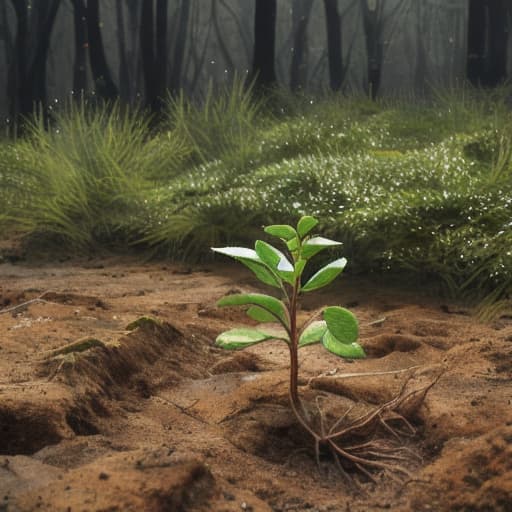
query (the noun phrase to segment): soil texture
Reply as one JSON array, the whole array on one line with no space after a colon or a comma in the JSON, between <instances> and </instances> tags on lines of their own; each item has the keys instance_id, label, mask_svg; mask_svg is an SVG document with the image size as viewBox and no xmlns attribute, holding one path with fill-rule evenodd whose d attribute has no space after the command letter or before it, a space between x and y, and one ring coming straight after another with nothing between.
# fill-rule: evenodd
<instances>
[{"instance_id":1,"label":"soil texture","mask_svg":"<svg viewBox=\"0 0 512 512\"><path fill-rule=\"evenodd\" d=\"M350 308L360 320L360 342L369 356L365 360L343 361L316 344L300 350L300 393L310 414L331 424L343 416L347 422L392 399L404 387L420 387L438 379L422 400L411 405L392 425L402 447L396 461L404 473L372 472L367 475L349 466L341 466L321 446L317 462L313 441L295 420L288 401L288 350L283 342L271 341L234 353L215 348L214 341L221 330L250 323L242 309L216 307L216 301L229 292L264 291L246 269L215 264L192 267L113 258L42 264L0 263L0 512L171 511L297 511L431 511L512 512L512 318L504 316L489 323L479 322L466 308L345 275L326 290L302 297L300 321L325 305L339 305ZM361 443L370 440L358 438L346 442Z\"/></svg>"}]
</instances>

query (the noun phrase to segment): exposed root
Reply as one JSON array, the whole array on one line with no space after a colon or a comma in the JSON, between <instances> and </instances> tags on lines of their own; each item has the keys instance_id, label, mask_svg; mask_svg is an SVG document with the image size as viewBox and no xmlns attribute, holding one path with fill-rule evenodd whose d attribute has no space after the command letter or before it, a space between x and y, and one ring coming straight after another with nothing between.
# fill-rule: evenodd
<instances>
[{"instance_id":1,"label":"exposed root","mask_svg":"<svg viewBox=\"0 0 512 512\"><path fill-rule=\"evenodd\" d=\"M370 482L377 483L373 470L381 470L383 475L395 481L403 483L403 479L412 478L411 472L405 467L412 458L422 461L421 457L404 445L404 438L411 438L417 431L405 416L421 405L426 394L442 375L441 370L428 384L414 389L407 389L414 377L409 375L396 396L380 406L353 419L347 420L354 407L350 406L330 427L326 426L326 414L322 407L322 396L317 396L315 400L318 422L318 426L314 429L308 421L307 430L313 435L315 443L315 456L318 466L320 466L320 449L322 445L328 446L333 455L337 467L344 479L355 487L359 484L346 470L347 466L353 468ZM295 412L301 409L300 404L293 404ZM362 439L360 443L353 443L354 439ZM305 423L305 417L301 417L301 424ZM398 428L394 423L399 423L402 428Z\"/></svg>"}]
</instances>

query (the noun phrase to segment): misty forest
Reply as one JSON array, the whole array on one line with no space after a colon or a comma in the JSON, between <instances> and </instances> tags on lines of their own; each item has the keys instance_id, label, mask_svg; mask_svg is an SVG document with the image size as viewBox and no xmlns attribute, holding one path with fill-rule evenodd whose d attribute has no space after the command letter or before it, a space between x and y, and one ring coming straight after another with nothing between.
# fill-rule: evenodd
<instances>
[{"instance_id":1,"label":"misty forest","mask_svg":"<svg viewBox=\"0 0 512 512\"><path fill-rule=\"evenodd\" d=\"M0 0L0 333L0 445L0 498L0 511L58 510L325 511L507 511L512 503L511 411L512 373L512 8L511 0ZM347 264L343 277L316 298L299 294L331 283ZM288 334L255 330L254 323L271 324L278 319ZM266 284L285 295L283 301L259 294ZM249 326L218 335L249 316ZM250 306L243 316L234 305Z\"/></svg>"}]
</instances>

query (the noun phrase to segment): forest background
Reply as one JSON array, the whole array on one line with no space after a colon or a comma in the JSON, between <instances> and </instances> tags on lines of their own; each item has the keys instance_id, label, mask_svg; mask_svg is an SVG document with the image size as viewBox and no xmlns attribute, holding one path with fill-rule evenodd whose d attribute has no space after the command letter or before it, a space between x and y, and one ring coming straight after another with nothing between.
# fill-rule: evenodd
<instances>
[{"instance_id":1,"label":"forest background","mask_svg":"<svg viewBox=\"0 0 512 512\"><path fill-rule=\"evenodd\" d=\"M168 90L175 94L180 90L193 97L202 96L209 84L230 84L234 75L258 77L262 82L274 82L291 90L322 91L330 88L350 93L365 92L374 96L423 94L430 89L460 86L467 79L476 84L493 86L509 76L512 68L511 5L505 0L129 0L1 0L0 10L0 117L8 123L31 111L35 102L45 105L65 101L83 91L111 99L118 96L124 101L155 106L156 99Z\"/></svg>"},{"instance_id":2,"label":"forest background","mask_svg":"<svg viewBox=\"0 0 512 512\"><path fill-rule=\"evenodd\" d=\"M509 309L512 290L512 121L508 80L512 70L512 3L504 0L0 0L0 10L0 223L2 238L19 240L24 254L41 254L42 248L79 253L105 247L141 247L175 259L208 257L209 247L249 242L265 223L292 222L308 213L321 219L320 230L344 242L343 253L351 262L349 271L396 276L423 289L430 288L472 301L489 317Z\"/></svg>"}]
</instances>

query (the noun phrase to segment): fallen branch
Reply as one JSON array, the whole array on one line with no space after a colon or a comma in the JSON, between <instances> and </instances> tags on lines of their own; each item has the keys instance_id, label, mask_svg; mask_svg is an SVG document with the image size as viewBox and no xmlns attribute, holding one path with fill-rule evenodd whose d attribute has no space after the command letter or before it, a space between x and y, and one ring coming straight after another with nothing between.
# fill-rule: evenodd
<instances>
[{"instance_id":1,"label":"fallen branch","mask_svg":"<svg viewBox=\"0 0 512 512\"><path fill-rule=\"evenodd\" d=\"M37 297L24 302L17 305L0 310L0 314L4 314L9 313L25 308L29 305L35 303L54 303L51 301L49 301L42 298L49 293L49 291L45 291L44 293Z\"/></svg>"}]
</instances>

